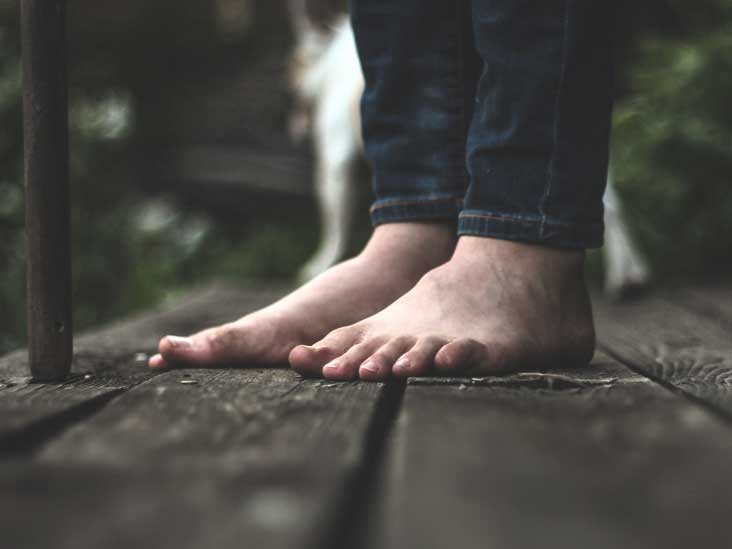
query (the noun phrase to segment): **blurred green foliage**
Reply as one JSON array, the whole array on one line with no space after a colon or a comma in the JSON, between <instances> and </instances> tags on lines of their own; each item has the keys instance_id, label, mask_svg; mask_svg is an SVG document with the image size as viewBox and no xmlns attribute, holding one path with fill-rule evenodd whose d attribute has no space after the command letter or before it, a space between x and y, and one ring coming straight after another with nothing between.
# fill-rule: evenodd
<instances>
[{"instance_id":1,"label":"blurred green foliage","mask_svg":"<svg viewBox=\"0 0 732 549\"><path fill-rule=\"evenodd\" d=\"M89 48L89 55L70 60L70 124L72 231L72 257L75 329L80 329L173 299L179 292L213 277L241 279L290 277L313 249L316 236L312 221L314 212L301 207L283 225L279 212L257 211L237 223L220 223L213 213L178 201L174 192L163 193L140 184L128 163L137 157L129 151L134 146L144 149L145 136L139 133L134 94L128 89L124 70L117 70L120 60ZM23 345L25 334L25 250L22 160L21 75L16 3L0 2L0 312L0 353ZM200 51L201 37L189 35L191 43L178 42L169 46L181 50L181 57L192 51ZM162 41L165 36L151 32L142 35L147 42Z\"/></svg>"},{"instance_id":2,"label":"blurred green foliage","mask_svg":"<svg viewBox=\"0 0 732 549\"><path fill-rule=\"evenodd\" d=\"M730 102L732 91L732 3L728 0L704 0L693 5L678 3L677 12L680 16L683 30L678 37L650 36L640 40L623 75L627 92L616 108L612 153L616 179L639 239L650 256L657 278L672 275L719 275L729 272L732 246L732 110Z\"/></svg>"},{"instance_id":3,"label":"blurred green foliage","mask_svg":"<svg viewBox=\"0 0 732 549\"><path fill-rule=\"evenodd\" d=\"M77 329L151 306L213 276L243 278L291 277L315 246L314 211L300 207L281 212L274 206L256 211L240 222L222 222L215 214L176 200L174 192L160 193L131 183L135 176L129 169L130 148L141 140L139 110L131 84L133 61L119 71L97 50L88 64L79 59L71 67L71 141L74 314ZM617 106L612 150L616 180L642 247L651 257L657 279L672 275L729 272L729 251L732 244L732 113L728 105L732 84L732 0L701 0L692 5L676 2L685 31L680 35L649 34L630 50L623 76L625 92ZM0 312L0 353L23 344L25 311L22 158L19 50L14 3L0 1ZM162 41L153 25L128 45L144 52L153 41ZM201 48L210 38L200 35L187 49L202 58L208 54ZM172 12L160 9L168 18Z\"/></svg>"}]
</instances>

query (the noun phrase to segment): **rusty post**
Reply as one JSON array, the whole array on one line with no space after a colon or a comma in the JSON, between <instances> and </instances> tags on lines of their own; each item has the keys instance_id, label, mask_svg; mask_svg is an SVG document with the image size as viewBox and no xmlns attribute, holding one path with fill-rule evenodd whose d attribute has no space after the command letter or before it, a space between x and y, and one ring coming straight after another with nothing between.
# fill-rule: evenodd
<instances>
[{"instance_id":1,"label":"rusty post","mask_svg":"<svg viewBox=\"0 0 732 549\"><path fill-rule=\"evenodd\" d=\"M55 381L63 379L69 373L72 356L72 342L68 132L66 64L65 0L21 0L21 18L23 73L23 95L27 252L28 345L31 376L38 381Z\"/></svg>"}]
</instances>

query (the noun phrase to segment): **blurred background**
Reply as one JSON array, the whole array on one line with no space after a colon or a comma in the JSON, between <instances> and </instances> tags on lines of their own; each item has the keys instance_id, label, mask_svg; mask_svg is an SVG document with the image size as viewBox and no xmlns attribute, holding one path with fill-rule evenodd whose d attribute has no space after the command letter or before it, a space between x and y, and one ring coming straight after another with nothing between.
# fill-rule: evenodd
<instances>
[{"instance_id":1,"label":"blurred background","mask_svg":"<svg viewBox=\"0 0 732 549\"><path fill-rule=\"evenodd\" d=\"M289 281L314 250L318 236L317 212L311 189L311 154L307 143L296 146L288 139L287 120L291 99L287 87L286 64L292 40L285 0L68 0L74 301L76 330L156 305L212 278L233 280L239 284L256 279ZM620 83L612 147L615 175L633 228L659 282L729 275L732 225L732 0L668 1L671 9L639 8L629 1L621 12ZM17 0L0 0L0 354L25 344L24 224L23 213L21 100ZM366 207L360 209L352 248L357 250L369 232ZM360 200L368 203L368 177L365 168L359 178ZM593 254L592 273L597 278L602 268L599 254Z\"/></svg>"}]
</instances>

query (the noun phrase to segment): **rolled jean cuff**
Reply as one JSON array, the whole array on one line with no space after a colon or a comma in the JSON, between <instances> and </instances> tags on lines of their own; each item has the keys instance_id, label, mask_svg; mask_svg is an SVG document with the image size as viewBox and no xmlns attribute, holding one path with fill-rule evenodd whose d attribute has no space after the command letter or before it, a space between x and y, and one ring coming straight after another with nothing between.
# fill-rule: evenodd
<instances>
[{"instance_id":1,"label":"rolled jean cuff","mask_svg":"<svg viewBox=\"0 0 732 549\"><path fill-rule=\"evenodd\" d=\"M440 194L427 194L429 195L395 197L377 200L370 209L370 215L373 227L385 223L416 221L443 220L457 219L463 204L464 195Z\"/></svg>"},{"instance_id":2,"label":"rolled jean cuff","mask_svg":"<svg viewBox=\"0 0 732 549\"><path fill-rule=\"evenodd\" d=\"M537 244L568 249L581 249L598 248L602 246L604 227L602 223L580 225L538 215L524 215L520 216L474 210L465 210L459 214L458 227L458 236L479 236Z\"/></svg>"}]
</instances>

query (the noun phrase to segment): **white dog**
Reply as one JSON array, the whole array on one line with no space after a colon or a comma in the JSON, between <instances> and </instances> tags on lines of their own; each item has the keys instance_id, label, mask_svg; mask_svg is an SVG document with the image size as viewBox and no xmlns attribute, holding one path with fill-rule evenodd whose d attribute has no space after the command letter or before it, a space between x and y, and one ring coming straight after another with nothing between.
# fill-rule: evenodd
<instances>
[{"instance_id":1,"label":"white dog","mask_svg":"<svg viewBox=\"0 0 732 549\"><path fill-rule=\"evenodd\" d=\"M314 178L321 215L321 237L318 249L311 259L301 268L301 279L309 279L324 271L342 258L347 248L355 196L351 175L353 166L362 150L359 110L359 102L364 85L352 30L347 17L344 13L330 26L317 26L307 14L306 0L290 0L290 11L296 42L290 66L290 83L296 98L296 105L290 117L290 133L294 139L301 140L310 132L313 138L316 163ZM618 297L647 284L650 275L647 263L632 238L625 222L622 207L610 175L604 199L606 232L604 254L606 271L605 288L609 295Z\"/></svg>"}]
</instances>

